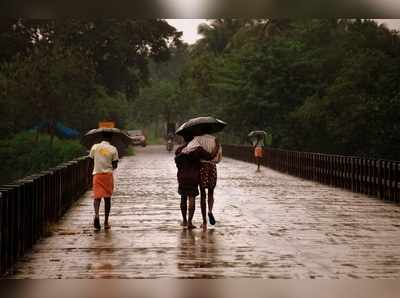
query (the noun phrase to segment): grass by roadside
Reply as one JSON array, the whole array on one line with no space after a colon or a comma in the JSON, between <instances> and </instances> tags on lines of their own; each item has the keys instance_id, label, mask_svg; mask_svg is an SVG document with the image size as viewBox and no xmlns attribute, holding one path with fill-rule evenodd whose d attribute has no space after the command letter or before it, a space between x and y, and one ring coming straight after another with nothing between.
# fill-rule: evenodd
<instances>
[{"instance_id":1,"label":"grass by roadside","mask_svg":"<svg viewBox=\"0 0 400 298\"><path fill-rule=\"evenodd\" d=\"M126 156L134 156L136 154L135 151L134 147L133 146L129 146L126 152Z\"/></svg>"},{"instance_id":2,"label":"grass by roadside","mask_svg":"<svg viewBox=\"0 0 400 298\"><path fill-rule=\"evenodd\" d=\"M55 137L52 144L49 136L42 134L38 136L35 132L22 132L8 139L0 140L0 154L2 162L0 164L0 185L4 184L31 174L36 173L77 157L87 154L86 149L76 140L62 140Z\"/></svg>"},{"instance_id":3,"label":"grass by roadside","mask_svg":"<svg viewBox=\"0 0 400 298\"><path fill-rule=\"evenodd\" d=\"M161 138L158 134L153 131L149 131L147 135L146 136L147 140L147 144L150 145L158 145L163 144L164 140L165 139Z\"/></svg>"}]
</instances>

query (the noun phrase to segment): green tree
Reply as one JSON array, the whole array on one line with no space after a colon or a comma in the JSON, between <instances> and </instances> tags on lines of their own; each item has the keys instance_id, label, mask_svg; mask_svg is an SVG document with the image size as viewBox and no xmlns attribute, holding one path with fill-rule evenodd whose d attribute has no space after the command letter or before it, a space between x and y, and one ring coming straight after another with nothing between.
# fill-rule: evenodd
<instances>
[{"instance_id":1,"label":"green tree","mask_svg":"<svg viewBox=\"0 0 400 298\"><path fill-rule=\"evenodd\" d=\"M54 37L51 39L60 39L65 44L72 46L77 47L87 54L94 62L96 66L96 82L106 87L108 93L122 92L126 94L128 99L132 99L138 94L140 87L144 86L148 83L149 75L148 63L150 59L156 62L166 61L170 56L170 51L169 44L179 44L181 33L177 32L175 28L169 25L165 20L155 19L140 20L126 19L121 20L117 19L97 19L88 21L78 20L54 21Z\"/></svg>"},{"instance_id":2,"label":"green tree","mask_svg":"<svg viewBox=\"0 0 400 298\"><path fill-rule=\"evenodd\" d=\"M90 107L90 103L85 101L93 93L94 83L94 67L80 53L55 44L49 51L37 47L35 51L26 56L16 56L13 62L4 64L0 71L2 75L2 91L1 98L5 105L5 112L9 119L8 124L13 132L41 123L48 123L48 131L53 137L56 121L68 122L75 117L85 118L85 113Z\"/></svg>"},{"instance_id":3,"label":"green tree","mask_svg":"<svg viewBox=\"0 0 400 298\"><path fill-rule=\"evenodd\" d=\"M214 114L229 122L225 132L230 138L244 143L248 131L254 129L269 129L273 136L273 146L289 149L392 158L400 158L397 144L400 136L397 128L400 122L395 117L399 112L399 70L400 39L398 34L370 20L323 19L301 20L284 20L262 19L243 22L233 35L227 33L219 20L201 28L205 38L195 46L180 79L180 89L186 98L196 99L197 114Z\"/></svg>"}]
</instances>

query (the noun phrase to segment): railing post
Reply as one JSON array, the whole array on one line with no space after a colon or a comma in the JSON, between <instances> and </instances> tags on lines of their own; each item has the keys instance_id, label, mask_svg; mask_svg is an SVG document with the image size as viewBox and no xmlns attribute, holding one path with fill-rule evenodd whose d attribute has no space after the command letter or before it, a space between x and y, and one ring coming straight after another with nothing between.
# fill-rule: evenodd
<instances>
[{"instance_id":1,"label":"railing post","mask_svg":"<svg viewBox=\"0 0 400 298\"><path fill-rule=\"evenodd\" d=\"M396 202L400 202L400 163L398 162L396 162L396 167L394 175L395 194L395 198Z\"/></svg>"},{"instance_id":2,"label":"railing post","mask_svg":"<svg viewBox=\"0 0 400 298\"><path fill-rule=\"evenodd\" d=\"M400 163L398 162L396 162L395 170L394 175L394 182L395 194L395 198L396 202L400 202Z\"/></svg>"},{"instance_id":3,"label":"railing post","mask_svg":"<svg viewBox=\"0 0 400 298\"><path fill-rule=\"evenodd\" d=\"M382 160L378 160L378 165L377 169L378 173L378 179L377 183L378 197L382 199L383 197L383 188L382 184L383 176L383 164L382 166L383 161Z\"/></svg>"},{"instance_id":4,"label":"railing post","mask_svg":"<svg viewBox=\"0 0 400 298\"><path fill-rule=\"evenodd\" d=\"M18 257L24 255L25 248L29 246L28 240L31 236L28 233L29 227L32 220L32 213L29 208L31 207L29 201L30 181L26 179L19 180L20 186L20 197L19 201L18 224L19 228L18 229Z\"/></svg>"},{"instance_id":5,"label":"railing post","mask_svg":"<svg viewBox=\"0 0 400 298\"><path fill-rule=\"evenodd\" d=\"M383 199L388 199L388 183L387 185L388 179L388 162L385 160L384 159L382 164L383 170L382 184L383 190Z\"/></svg>"},{"instance_id":6,"label":"railing post","mask_svg":"<svg viewBox=\"0 0 400 298\"><path fill-rule=\"evenodd\" d=\"M8 198L9 194L8 193L9 189L4 187L0 187L0 276L2 276L6 271L9 265L9 250L8 244L10 243L9 234L9 213Z\"/></svg>"},{"instance_id":7,"label":"railing post","mask_svg":"<svg viewBox=\"0 0 400 298\"><path fill-rule=\"evenodd\" d=\"M378 168L377 160L372 160L372 194L375 196L377 196L378 192L378 186L377 188L378 182L378 171L377 166Z\"/></svg>"},{"instance_id":8,"label":"railing post","mask_svg":"<svg viewBox=\"0 0 400 298\"><path fill-rule=\"evenodd\" d=\"M6 241L7 259L6 265L8 269L15 262L17 255L17 243L16 239L17 233L17 220L16 215L18 211L17 209L18 207L17 200L18 194L18 184L5 185L8 189L7 194L8 216L8 220L6 226L8 237L8 244Z\"/></svg>"},{"instance_id":9,"label":"railing post","mask_svg":"<svg viewBox=\"0 0 400 298\"><path fill-rule=\"evenodd\" d=\"M389 169L388 178L389 196L389 198L391 201L395 201L395 190L394 192L395 186L394 184L395 180L394 174L395 172L395 162L391 161L388 165Z\"/></svg>"}]
</instances>

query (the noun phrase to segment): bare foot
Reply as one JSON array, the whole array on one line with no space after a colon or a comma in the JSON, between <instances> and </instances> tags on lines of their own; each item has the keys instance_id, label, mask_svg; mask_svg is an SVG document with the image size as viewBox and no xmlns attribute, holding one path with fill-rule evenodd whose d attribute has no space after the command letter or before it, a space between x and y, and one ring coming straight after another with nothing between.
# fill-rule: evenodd
<instances>
[{"instance_id":1,"label":"bare foot","mask_svg":"<svg viewBox=\"0 0 400 298\"><path fill-rule=\"evenodd\" d=\"M197 228L197 227L192 224L193 223L188 223L187 227L189 230Z\"/></svg>"},{"instance_id":2,"label":"bare foot","mask_svg":"<svg viewBox=\"0 0 400 298\"><path fill-rule=\"evenodd\" d=\"M106 230L111 228L111 225L108 223L104 223L104 229L106 229Z\"/></svg>"},{"instance_id":3,"label":"bare foot","mask_svg":"<svg viewBox=\"0 0 400 298\"><path fill-rule=\"evenodd\" d=\"M201 223L201 229L202 227L203 231L207 231L207 223L203 223L202 225Z\"/></svg>"},{"instance_id":4,"label":"bare foot","mask_svg":"<svg viewBox=\"0 0 400 298\"><path fill-rule=\"evenodd\" d=\"M181 224L181 226L186 227L188 225L187 221L182 221Z\"/></svg>"}]
</instances>

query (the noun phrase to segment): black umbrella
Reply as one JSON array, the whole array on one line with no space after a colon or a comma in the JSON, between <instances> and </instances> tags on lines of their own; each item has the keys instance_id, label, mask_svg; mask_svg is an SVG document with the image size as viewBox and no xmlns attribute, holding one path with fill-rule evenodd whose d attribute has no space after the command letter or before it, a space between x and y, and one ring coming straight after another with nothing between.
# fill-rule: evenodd
<instances>
[{"instance_id":1,"label":"black umbrella","mask_svg":"<svg viewBox=\"0 0 400 298\"><path fill-rule=\"evenodd\" d=\"M248 135L248 137L252 138L253 137L265 137L267 134L268 133L262 130L254 130L256 131L251 131Z\"/></svg>"},{"instance_id":2,"label":"black umbrella","mask_svg":"<svg viewBox=\"0 0 400 298\"><path fill-rule=\"evenodd\" d=\"M200 117L194 118L189 120L183 124L176 130L176 134L182 136L187 135L198 136L196 135L209 134L216 133L224 129L227 124L223 121L220 120L213 117L207 116L209 117Z\"/></svg>"},{"instance_id":3,"label":"black umbrella","mask_svg":"<svg viewBox=\"0 0 400 298\"><path fill-rule=\"evenodd\" d=\"M129 136L121 130L117 128L96 128L98 129L93 129L88 132L83 136L82 140L82 144L83 144L89 149L95 144L100 143L103 139L103 132L107 132L112 133L111 144L117 147L118 148L126 147L130 144L131 140Z\"/></svg>"}]
</instances>

